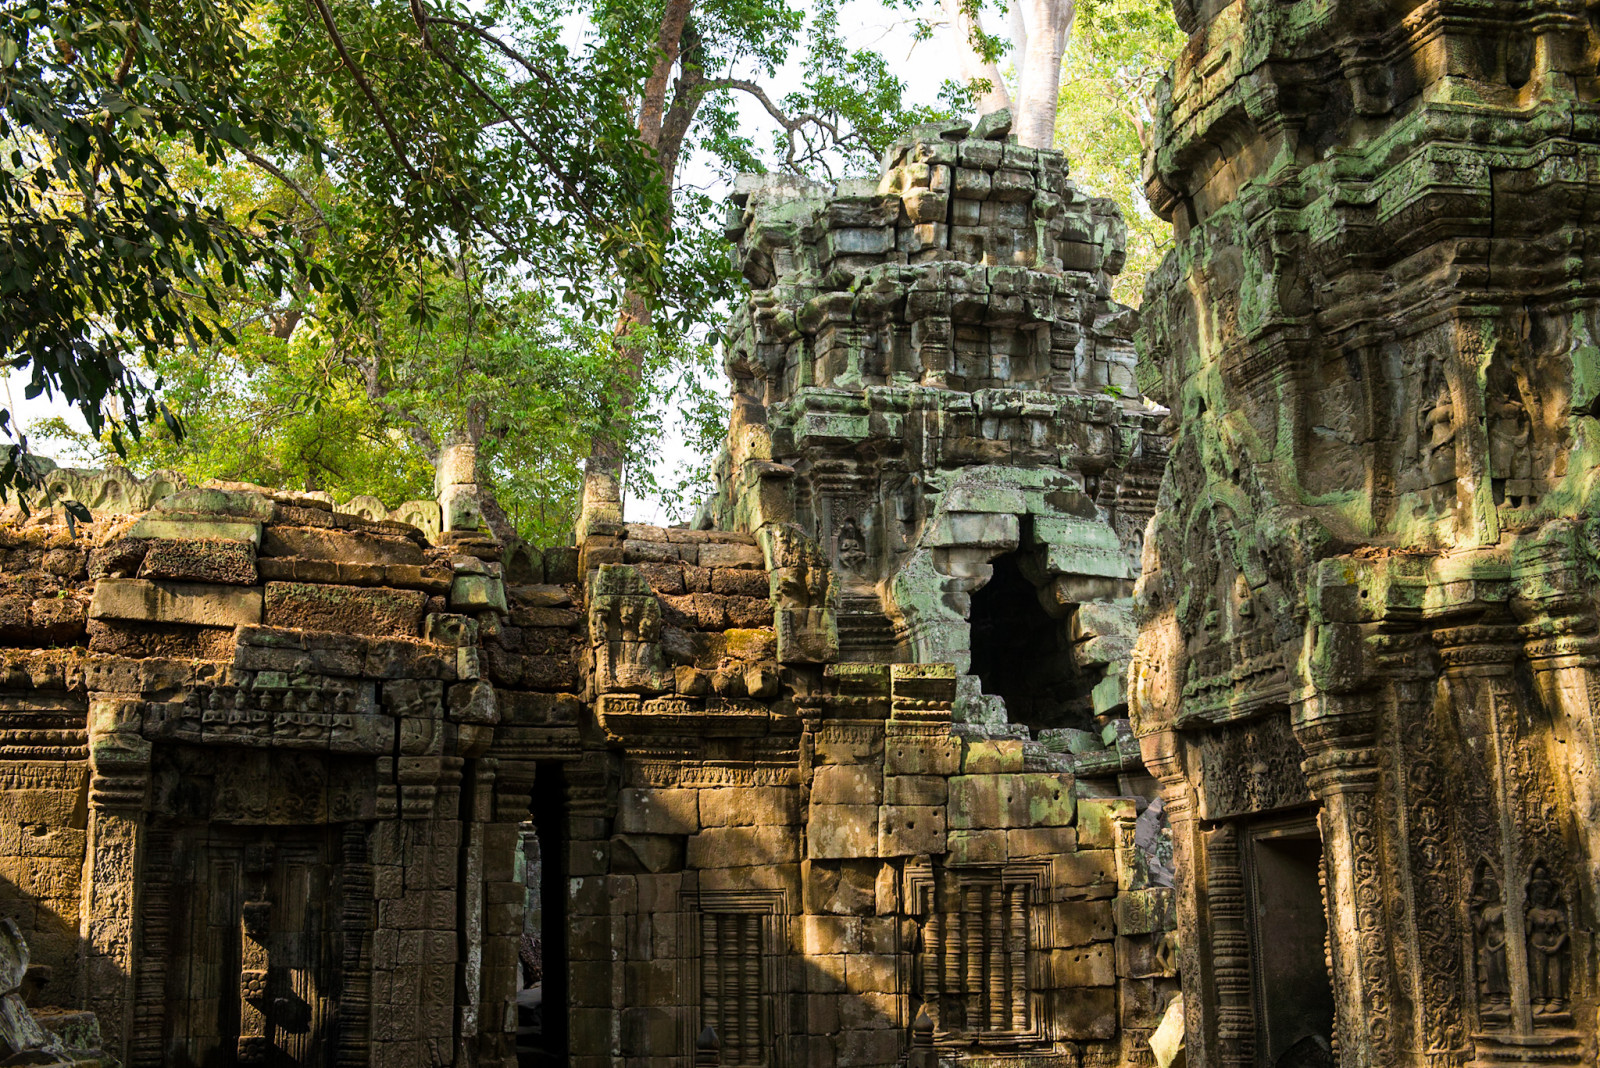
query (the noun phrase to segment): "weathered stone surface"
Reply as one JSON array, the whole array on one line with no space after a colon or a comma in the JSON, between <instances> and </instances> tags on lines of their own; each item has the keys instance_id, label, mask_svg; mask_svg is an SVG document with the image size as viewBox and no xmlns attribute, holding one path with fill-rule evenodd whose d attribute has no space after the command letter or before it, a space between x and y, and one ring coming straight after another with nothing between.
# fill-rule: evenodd
<instances>
[{"instance_id":1,"label":"weathered stone surface","mask_svg":"<svg viewBox=\"0 0 1600 1068\"><path fill-rule=\"evenodd\" d=\"M879 806L875 804L817 804L810 808L806 825L809 857L816 859L873 857L877 855L878 820Z\"/></svg>"},{"instance_id":2,"label":"weathered stone surface","mask_svg":"<svg viewBox=\"0 0 1600 1068\"><path fill-rule=\"evenodd\" d=\"M244 541L253 544L260 543L261 523L230 519L188 518L158 518L147 516L135 523L127 532L130 539L225 540Z\"/></svg>"},{"instance_id":3,"label":"weathered stone surface","mask_svg":"<svg viewBox=\"0 0 1600 1068\"><path fill-rule=\"evenodd\" d=\"M89 614L94 619L141 621L217 626L249 625L262 622L263 595L261 590L206 584L107 578L97 583Z\"/></svg>"},{"instance_id":4,"label":"weathered stone surface","mask_svg":"<svg viewBox=\"0 0 1600 1068\"><path fill-rule=\"evenodd\" d=\"M420 633L426 595L420 591L323 585L285 582L268 582L265 587L265 621L268 625L350 634L409 636Z\"/></svg>"},{"instance_id":5,"label":"weathered stone surface","mask_svg":"<svg viewBox=\"0 0 1600 1068\"><path fill-rule=\"evenodd\" d=\"M151 542L139 568L138 577L149 579L168 579L252 586L258 581L254 547L248 541L159 539Z\"/></svg>"},{"instance_id":6,"label":"weathered stone surface","mask_svg":"<svg viewBox=\"0 0 1600 1068\"><path fill-rule=\"evenodd\" d=\"M1498 16L1426 4L1401 17L1343 5L1176 5L1189 39L1157 114L1146 182L1153 208L1179 222L1175 247L1148 283L1140 327L1142 387L1179 417L1161 500L1145 549L1129 705L1146 762L1162 781L1185 927L1179 932L1190 1062L1226 1063L1247 1048L1264 1062L1291 1055L1274 1038L1291 1029L1343 1064L1411 1068L1450 1058L1473 1064L1548 1056L1580 1064L1595 1057L1596 984L1571 982L1566 937L1592 928L1596 849L1594 734L1554 725L1593 721L1595 648L1565 637L1594 630L1595 507L1596 233L1591 24L1576 4L1525 5ZM1292 1007L1273 995L1284 988L1318 998Z\"/></svg>"},{"instance_id":7,"label":"weathered stone surface","mask_svg":"<svg viewBox=\"0 0 1600 1068\"><path fill-rule=\"evenodd\" d=\"M418 565L423 562L422 550L412 540L361 531L347 531L323 528L286 526L274 524L264 528L261 544L261 555L277 557L299 557L312 560L327 560L350 564L403 564Z\"/></svg>"}]
</instances>

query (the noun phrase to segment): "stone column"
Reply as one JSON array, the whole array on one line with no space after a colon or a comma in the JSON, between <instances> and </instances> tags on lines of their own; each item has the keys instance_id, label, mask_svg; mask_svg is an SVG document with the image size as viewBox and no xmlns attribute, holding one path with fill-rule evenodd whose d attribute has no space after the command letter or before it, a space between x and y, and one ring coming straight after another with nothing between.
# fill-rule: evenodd
<instances>
[{"instance_id":1,"label":"stone column","mask_svg":"<svg viewBox=\"0 0 1600 1068\"><path fill-rule=\"evenodd\" d=\"M1178 732L1170 729L1145 734L1139 739L1145 767L1161 782L1161 794L1172 833L1175 879L1179 969L1184 992L1185 1029L1192 1034L1219 1034L1220 1026L1211 944L1205 935L1210 926L1206 885L1209 873L1206 834L1200 827L1197 791L1184 773ZM1189 1068L1218 1068L1208 1058L1211 1047L1207 1044L1194 1044L1189 1051Z\"/></svg>"},{"instance_id":2,"label":"stone column","mask_svg":"<svg viewBox=\"0 0 1600 1068\"><path fill-rule=\"evenodd\" d=\"M1294 732L1309 755L1303 765L1313 797L1323 804L1319 819L1323 844L1324 899L1329 929L1329 951L1335 997L1336 1035L1340 1068L1378 1068L1399 1063L1393 1012L1394 984L1389 934L1397 925L1391 913L1398 899L1383 868L1383 822L1378 802L1379 756L1375 743L1376 717L1373 694L1313 694L1293 707Z\"/></svg>"},{"instance_id":3,"label":"stone column","mask_svg":"<svg viewBox=\"0 0 1600 1068\"><path fill-rule=\"evenodd\" d=\"M96 1013L107 1050L121 1054L132 1029L135 998L135 966L138 950L139 890L152 746L141 735L140 701L99 696L91 700L89 716L90 779L86 869L81 934L86 1007Z\"/></svg>"}]
</instances>

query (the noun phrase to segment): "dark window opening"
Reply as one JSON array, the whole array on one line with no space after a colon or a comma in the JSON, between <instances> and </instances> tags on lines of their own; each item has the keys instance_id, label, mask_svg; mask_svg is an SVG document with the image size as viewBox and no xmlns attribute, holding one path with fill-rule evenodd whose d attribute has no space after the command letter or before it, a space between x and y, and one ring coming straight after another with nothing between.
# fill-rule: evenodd
<instances>
[{"instance_id":1,"label":"dark window opening","mask_svg":"<svg viewBox=\"0 0 1600 1068\"><path fill-rule=\"evenodd\" d=\"M982 692L1005 700L1008 720L1037 730L1067 727L1092 730L1092 704L1090 698L1094 680L1082 678L1074 666L1065 619L1056 619L1041 605L1039 589L1023 574L1021 553L1012 552L993 560L993 578L971 596L971 672L980 679Z\"/></svg>"},{"instance_id":2,"label":"dark window opening","mask_svg":"<svg viewBox=\"0 0 1600 1068\"><path fill-rule=\"evenodd\" d=\"M1320 879L1322 847L1315 825L1301 824L1261 828L1250 836L1252 932L1255 953L1258 1015L1257 1064L1263 1068L1332 1068L1333 992L1326 965L1327 928Z\"/></svg>"},{"instance_id":3,"label":"dark window opening","mask_svg":"<svg viewBox=\"0 0 1600 1068\"><path fill-rule=\"evenodd\" d=\"M520 989L518 995L517 1058L520 1068L545 1068L566 1063L568 1001L566 859L567 832L564 776L560 763L539 763L531 803L530 819L522 824L518 848L526 885L524 932L519 948Z\"/></svg>"}]
</instances>

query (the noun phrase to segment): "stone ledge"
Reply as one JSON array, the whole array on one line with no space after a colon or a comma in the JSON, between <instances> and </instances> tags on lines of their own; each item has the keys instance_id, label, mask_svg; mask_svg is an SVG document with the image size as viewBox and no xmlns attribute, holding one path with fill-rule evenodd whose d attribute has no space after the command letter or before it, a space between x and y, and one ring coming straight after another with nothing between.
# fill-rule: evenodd
<instances>
[{"instance_id":1,"label":"stone ledge","mask_svg":"<svg viewBox=\"0 0 1600 1068\"><path fill-rule=\"evenodd\" d=\"M175 623L210 626L254 625L262 622L263 594L260 589L215 584L179 583L158 580L106 578L97 583L90 608L90 618Z\"/></svg>"}]
</instances>

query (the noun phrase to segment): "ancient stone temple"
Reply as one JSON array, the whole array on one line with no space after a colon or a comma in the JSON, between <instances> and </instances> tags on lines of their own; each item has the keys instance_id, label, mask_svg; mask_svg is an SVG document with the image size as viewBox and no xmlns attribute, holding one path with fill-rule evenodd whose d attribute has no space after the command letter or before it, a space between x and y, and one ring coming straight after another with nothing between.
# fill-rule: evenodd
<instances>
[{"instance_id":1,"label":"ancient stone temple","mask_svg":"<svg viewBox=\"0 0 1600 1068\"><path fill-rule=\"evenodd\" d=\"M1189 38L1162 106L1148 183L1152 202L1176 224L1178 247L1151 281L1143 311L1141 380L1172 412L1177 432L1144 560L1133 719L1173 825L1189 1064L1201 1066L1594 1064L1597 1053L1597 748L1596 456L1600 259L1595 255L1600 41L1590 9L1564 0L1498 5L1178 1Z\"/></svg>"},{"instance_id":2,"label":"ancient stone temple","mask_svg":"<svg viewBox=\"0 0 1600 1068\"><path fill-rule=\"evenodd\" d=\"M387 507L239 485L188 486L174 476L52 470L49 492L93 507L90 524L54 509L0 523L0 777L0 910L18 947L3 1006L28 1057L138 1065L704 1065L839 1068L917 1064L1149 1065L1148 1038L1177 989L1170 835L1127 719L1125 665L1134 641L1129 600L1167 440L1133 384L1130 315L1107 299L1122 240L1113 210L1075 191L1057 154L1018 150L994 121L972 139L963 126L920 130L893 152L883 181L830 188L751 184L736 220L741 261L754 286L727 351L739 397L708 530L629 525L607 479L590 481L574 545L542 550L490 537L471 455L451 455L435 500Z\"/></svg>"}]
</instances>

